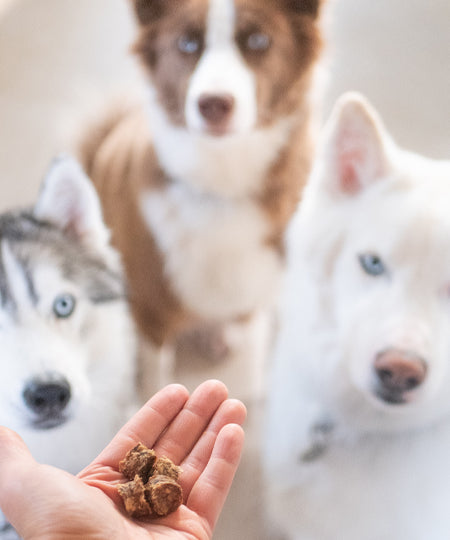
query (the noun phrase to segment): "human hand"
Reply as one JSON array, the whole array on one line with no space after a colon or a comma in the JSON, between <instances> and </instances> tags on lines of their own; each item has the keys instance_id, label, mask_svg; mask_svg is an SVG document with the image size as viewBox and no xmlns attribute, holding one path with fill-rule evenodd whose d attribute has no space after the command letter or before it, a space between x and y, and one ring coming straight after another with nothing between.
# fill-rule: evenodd
<instances>
[{"instance_id":1,"label":"human hand","mask_svg":"<svg viewBox=\"0 0 450 540\"><path fill-rule=\"evenodd\" d=\"M169 385L159 392L123 427L112 441L96 459L76 477L58 469L36 463L20 437L6 428L0 428L0 506L7 518L24 540L106 539L193 539L203 540L210 539L226 498L240 459L244 437L241 425L245 421L246 412L242 402L227 399L227 388L219 381L208 381L197 388L190 397L186 389L179 385ZM184 503L174 513L162 518L147 520L132 520L126 514L116 486L125 480L118 470L119 462L138 441L155 450L158 455L165 455L181 466L183 471L179 479L184 495Z\"/></svg>"}]
</instances>

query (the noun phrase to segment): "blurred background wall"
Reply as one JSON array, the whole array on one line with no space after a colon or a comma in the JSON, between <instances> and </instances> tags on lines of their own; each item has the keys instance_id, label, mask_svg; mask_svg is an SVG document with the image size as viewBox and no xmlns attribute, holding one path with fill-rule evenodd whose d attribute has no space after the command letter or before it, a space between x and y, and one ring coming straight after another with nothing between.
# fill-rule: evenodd
<instances>
[{"instance_id":1,"label":"blurred background wall","mask_svg":"<svg viewBox=\"0 0 450 540\"><path fill-rule=\"evenodd\" d=\"M128 51L134 25L127 0L0 0L0 209L33 200L43 172L53 154L61 149L64 138L85 110L94 95L96 100L136 79L137 69ZM380 111L397 139L402 144L435 157L450 157L450 34L449 30L450 4L449 0L377 0L331 0L327 26L328 46L327 61L329 76L325 106L325 114L337 96L345 90L354 89L364 92Z\"/></svg>"}]
</instances>

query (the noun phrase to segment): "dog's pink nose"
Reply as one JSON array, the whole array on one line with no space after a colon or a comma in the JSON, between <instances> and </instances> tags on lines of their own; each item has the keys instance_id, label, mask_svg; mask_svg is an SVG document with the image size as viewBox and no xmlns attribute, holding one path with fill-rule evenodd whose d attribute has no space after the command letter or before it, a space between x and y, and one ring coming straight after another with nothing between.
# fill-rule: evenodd
<instances>
[{"instance_id":1,"label":"dog's pink nose","mask_svg":"<svg viewBox=\"0 0 450 540\"><path fill-rule=\"evenodd\" d=\"M389 349L377 355L374 366L381 392L382 397L386 396L386 401L395 401L395 399L387 399L396 397L400 398L403 393L413 389L421 385L426 378L427 370L427 366L424 360L419 356L412 352L394 349Z\"/></svg>"},{"instance_id":2,"label":"dog's pink nose","mask_svg":"<svg viewBox=\"0 0 450 540\"><path fill-rule=\"evenodd\" d=\"M211 126L221 126L228 121L234 108L235 101L232 95L225 94L204 94L199 98L198 105L200 113Z\"/></svg>"}]
</instances>

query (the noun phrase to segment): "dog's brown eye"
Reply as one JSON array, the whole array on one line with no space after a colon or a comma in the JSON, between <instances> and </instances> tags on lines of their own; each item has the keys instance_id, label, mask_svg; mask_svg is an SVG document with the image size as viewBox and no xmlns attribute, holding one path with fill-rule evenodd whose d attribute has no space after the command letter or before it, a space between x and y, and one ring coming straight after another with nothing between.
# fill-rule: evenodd
<instances>
[{"instance_id":1,"label":"dog's brown eye","mask_svg":"<svg viewBox=\"0 0 450 540\"><path fill-rule=\"evenodd\" d=\"M178 48L182 53L187 54L197 54L200 50L202 45L200 36L194 35L189 35L187 34L179 37L177 44Z\"/></svg>"},{"instance_id":2,"label":"dog's brown eye","mask_svg":"<svg viewBox=\"0 0 450 540\"><path fill-rule=\"evenodd\" d=\"M270 48L271 42L270 37L266 34L261 32L256 32L249 34L246 40L246 46L250 51L259 52L263 52Z\"/></svg>"}]
</instances>

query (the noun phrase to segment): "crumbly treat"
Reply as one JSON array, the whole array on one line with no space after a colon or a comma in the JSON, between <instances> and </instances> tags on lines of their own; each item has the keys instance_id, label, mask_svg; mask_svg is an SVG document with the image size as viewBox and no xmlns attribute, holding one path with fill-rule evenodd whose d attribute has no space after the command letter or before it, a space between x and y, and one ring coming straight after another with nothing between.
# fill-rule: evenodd
<instances>
[{"instance_id":1,"label":"crumbly treat","mask_svg":"<svg viewBox=\"0 0 450 540\"><path fill-rule=\"evenodd\" d=\"M123 460L119 464L119 470L128 480L133 480L138 474L142 479L145 484L153 473L153 467L157 458L155 452L149 449L141 443L139 443L128 452Z\"/></svg>"},{"instance_id":2,"label":"crumbly treat","mask_svg":"<svg viewBox=\"0 0 450 540\"><path fill-rule=\"evenodd\" d=\"M153 512L159 516L165 516L173 512L181 505L183 497L181 487L176 480L164 475L159 475L154 477L151 477L145 487L147 499Z\"/></svg>"},{"instance_id":3,"label":"crumbly treat","mask_svg":"<svg viewBox=\"0 0 450 540\"><path fill-rule=\"evenodd\" d=\"M139 518L151 515L152 511L146 496L146 490L142 480L137 474L134 479L124 484L120 484L118 487L118 491L122 498L127 512L131 517Z\"/></svg>"},{"instance_id":4,"label":"crumbly treat","mask_svg":"<svg viewBox=\"0 0 450 540\"><path fill-rule=\"evenodd\" d=\"M165 457L159 457L154 464L152 476L159 475L164 475L174 479L174 480L178 480L179 475L181 471L180 467L175 465L169 458Z\"/></svg>"},{"instance_id":5,"label":"crumbly treat","mask_svg":"<svg viewBox=\"0 0 450 540\"><path fill-rule=\"evenodd\" d=\"M119 465L119 470L128 478L130 482L118 485L118 491L122 498L127 512L131 517L140 518L149 516L158 517L167 515L173 512L181 505L183 498L182 490L177 480L181 471L180 467L176 466L168 457L156 458L155 452L140 443L129 451Z\"/></svg>"}]
</instances>

